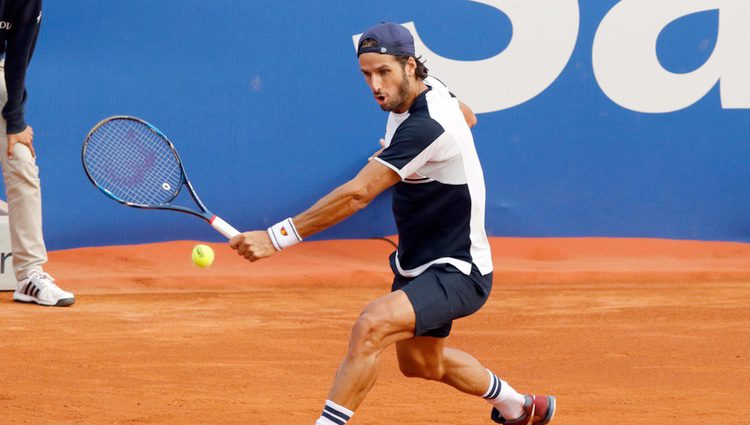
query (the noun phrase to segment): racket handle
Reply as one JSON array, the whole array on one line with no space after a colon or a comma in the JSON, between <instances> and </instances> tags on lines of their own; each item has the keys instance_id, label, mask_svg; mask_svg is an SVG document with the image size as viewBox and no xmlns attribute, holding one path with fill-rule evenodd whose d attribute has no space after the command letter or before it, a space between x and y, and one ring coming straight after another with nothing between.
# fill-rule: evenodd
<instances>
[{"instance_id":1,"label":"racket handle","mask_svg":"<svg viewBox=\"0 0 750 425\"><path fill-rule=\"evenodd\" d=\"M240 233L240 232L228 223L219 217L214 215L211 219L210 222L213 228L223 235L228 239L232 239L232 238Z\"/></svg>"}]
</instances>

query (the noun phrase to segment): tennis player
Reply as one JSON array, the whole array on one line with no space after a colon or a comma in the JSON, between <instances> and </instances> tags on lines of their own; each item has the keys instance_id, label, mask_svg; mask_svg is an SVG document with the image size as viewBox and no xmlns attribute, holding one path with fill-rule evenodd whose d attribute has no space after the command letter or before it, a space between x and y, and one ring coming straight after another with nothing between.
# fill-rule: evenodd
<instances>
[{"instance_id":1,"label":"tennis player","mask_svg":"<svg viewBox=\"0 0 750 425\"><path fill-rule=\"evenodd\" d=\"M441 82L427 75L427 69L415 55L413 36L404 26L384 22L367 30L361 37L357 52L361 71L379 106L389 113L383 147L353 179L332 191L303 213L284 220L264 231L246 232L233 238L229 245L251 262L267 257L339 222L363 208L384 190L393 186L393 208L399 236L398 250L389 257L395 275L391 293L375 300L365 307L353 327L348 351L339 368L317 425L343 425L348 422L376 380L381 354L386 347L395 344L400 368L404 375L442 382L470 395L485 398L492 406L491 419L500 424L542 425L550 422L555 412L555 398L550 396L521 394L467 353L445 346L453 320L475 313L487 301L492 285L492 258L484 226L485 190L482 171L469 126L475 122L473 114L453 96Z\"/></svg>"}]
</instances>

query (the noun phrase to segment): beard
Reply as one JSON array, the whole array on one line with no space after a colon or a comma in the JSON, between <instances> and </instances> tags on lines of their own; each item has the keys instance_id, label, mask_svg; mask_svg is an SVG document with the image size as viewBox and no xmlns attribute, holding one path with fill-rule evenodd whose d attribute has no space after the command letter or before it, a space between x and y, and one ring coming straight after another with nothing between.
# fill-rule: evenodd
<instances>
[{"instance_id":1,"label":"beard","mask_svg":"<svg viewBox=\"0 0 750 425\"><path fill-rule=\"evenodd\" d=\"M387 103L380 106L383 111L389 112L400 109L403 106L407 99L410 91L410 87L409 80L404 73L397 96Z\"/></svg>"}]
</instances>

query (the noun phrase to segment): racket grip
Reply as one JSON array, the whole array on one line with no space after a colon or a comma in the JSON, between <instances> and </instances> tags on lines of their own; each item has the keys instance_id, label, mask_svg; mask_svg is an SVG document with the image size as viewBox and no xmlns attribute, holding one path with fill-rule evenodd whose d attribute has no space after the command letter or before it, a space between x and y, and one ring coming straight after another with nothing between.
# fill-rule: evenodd
<instances>
[{"instance_id":1,"label":"racket grip","mask_svg":"<svg viewBox=\"0 0 750 425\"><path fill-rule=\"evenodd\" d=\"M232 238L240 233L240 232L224 220L217 216L213 216L210 221L213 228L223 235L228 239L232 239Z\"/></svg>"}]
</instances>

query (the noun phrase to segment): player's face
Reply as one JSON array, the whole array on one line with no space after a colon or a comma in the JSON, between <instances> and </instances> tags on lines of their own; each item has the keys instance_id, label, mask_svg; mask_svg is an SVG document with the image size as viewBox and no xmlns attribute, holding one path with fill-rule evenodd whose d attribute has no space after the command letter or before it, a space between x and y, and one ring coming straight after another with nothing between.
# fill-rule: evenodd
<instances>
[{"instance_id":1,"label":"player's face","mask_svg":"<svg viewBox=\"0 0 750 425\"><path fill-rule=\"evenodd\" d=\"M410 91L410 81L403 67L395 56L376 53L365 53L359 56L360 67L367 83L371 90L376 101L383 111L394 111L398 113L404 112L409 108L406 104Z\"/></svg>"}]
</instances>

